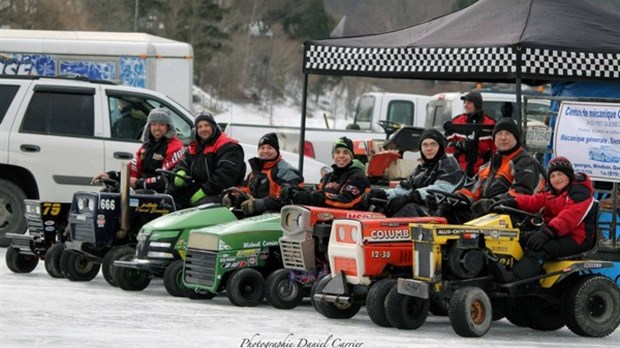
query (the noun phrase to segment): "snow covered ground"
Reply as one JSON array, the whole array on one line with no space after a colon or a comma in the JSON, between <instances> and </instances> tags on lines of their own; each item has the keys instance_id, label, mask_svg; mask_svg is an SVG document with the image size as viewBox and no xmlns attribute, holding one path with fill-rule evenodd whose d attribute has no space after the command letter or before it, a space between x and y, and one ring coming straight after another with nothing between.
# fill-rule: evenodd
<instances>
[{"instance_id":1,"label":"snow covered ground","mask_svg":"<svg viewBox=\"0 0 620 348\"><path fill-rule=\"evenodd\" d=\"M41 262L32 274L14 274L5 266L5 249L0 249L0 348L21 347L215 347L219 348L238 347L266 348L271 347L418 347L490 347L494 348L515 347L590 347L620 347L620 329L604 339L580 338L565 328L555 332L541 332L514 326L505 320L495 322L487 335L478 339L463 339L453 332L447 317L431 317L419 330L407 331L377 327L369 319L364 309L350 320L328 320L315 312L307 300L299 307L289 311L277 310L266 304L253 308L242 308L231 305L225 296L200 301L169 297L160 280L155 281L143 292L128 292L109 286L100 274L93 281L84 283L50 278Z\"/></svg>"}]
</instances>

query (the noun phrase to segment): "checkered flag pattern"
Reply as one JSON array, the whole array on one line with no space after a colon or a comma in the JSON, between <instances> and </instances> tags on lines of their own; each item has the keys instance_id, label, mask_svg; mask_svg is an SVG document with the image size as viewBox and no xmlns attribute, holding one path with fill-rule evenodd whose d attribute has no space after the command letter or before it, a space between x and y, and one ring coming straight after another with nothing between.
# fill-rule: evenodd
<instances>
[{"instance_id":1,"label":"checkered flag pattern","mask_svg":"<svg viewBox=\"0 0 620 348\"><path fill-rule=\"evenodd\" d=\"M511 48L501 47L477 48L374 48L325 46L310 45L307 49L305 55L305 68L308 72L319 73L347 72L356 73L376 73L401 75L405 73L513 73L515 72L512 62L515 58Z\"/></svg>"},{"instance_id":2,"label":"checkered flag pattern","mask_svg":"<svg viewBox=\"0 0 620 348\"><path fill-rule=\"evenodd\" d=\"M446 79L445 74L452 74L456 77L492 78L497 79L514 78L517 70L517 55L512 47L450 48L419 48L411 47L389 48L354 47L331 46L306 44L304 68L306 73L327 74L335 74L390 77L420 77L431 78ZM526 48L522 56L521 74L523 78L565 78L569 77L611 79L620 77L620 54L590 53L544 49Z\"/></svg>"},{"instance_id":3,"label":"checkered flag pattern","mask_svg":"<svg viewBox=\"0 0 620 348\"><path fill-rule=\"evenodd\" d=\"M551 76L564 77L615 79L620 78L620 53L601 53L579 52L534 48L526 48L523 57L523 64L520 70L524 76L533 75Z\"/></svg>"}]
</instances>

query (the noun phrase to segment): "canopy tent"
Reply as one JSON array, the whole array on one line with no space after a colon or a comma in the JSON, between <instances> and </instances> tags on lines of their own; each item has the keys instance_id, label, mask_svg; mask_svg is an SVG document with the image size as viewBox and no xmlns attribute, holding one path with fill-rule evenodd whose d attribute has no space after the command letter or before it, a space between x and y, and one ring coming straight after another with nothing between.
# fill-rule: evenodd
<instances>
[{"instance_id":1,"label":"canopy tent","mask_svg":"<svg viewBox=\"0 0 620 348\"><path fill-rule=\"evenodd\" d=\"M520 83L535 84L558 80L616 80L620 78L620 11L610 11L598 0L480 0L469 7L414 26L390 32L373 35L304 41L303 70L305 77L300 144L303 150L306 110L307 84L308 74L464 81L516 83L518 111L521 109Z\"/></svg>"}]
</instances>

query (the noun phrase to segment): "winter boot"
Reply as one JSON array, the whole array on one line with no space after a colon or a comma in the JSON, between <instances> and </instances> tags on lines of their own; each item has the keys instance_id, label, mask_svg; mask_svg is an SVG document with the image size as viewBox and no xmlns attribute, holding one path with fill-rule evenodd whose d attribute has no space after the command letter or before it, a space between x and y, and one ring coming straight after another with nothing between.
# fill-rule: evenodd
<instances>
[{"instance_id":1,"label":"winter boot","mask_svg":"<svg viewBox=\"0 0 620 348\"><path fill-rule=\"evenodd\" d=\"M533 277L544 273L544 269L541 267L544 260L542 253L537 253L526 250L525 253L521 259L517 261L511 271L507 271L502 265L498 263L496 268L494 271L496 278L502 282L508 283Z\"/></svg>"}]
</instances>

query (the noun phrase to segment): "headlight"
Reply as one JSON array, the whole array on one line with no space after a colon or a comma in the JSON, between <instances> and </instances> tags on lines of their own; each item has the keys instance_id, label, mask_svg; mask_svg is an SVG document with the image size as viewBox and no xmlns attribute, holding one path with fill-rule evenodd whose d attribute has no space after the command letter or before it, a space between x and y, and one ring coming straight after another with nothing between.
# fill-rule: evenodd
<instances>
[{"instance_id":1,"label":"headlight","mask_svg":"<svg viewBox=\"0 0 620 348\"><path fill-rule=\"evenodd\" d=\"M346 220L342 220L337 219L333 221L332 230L332 238L335 237L335 242L339 243L354 244L359 244L362 240L361 236L362 230L361 224L359 221L344 219Z\"/></svg>"},{"instance_id":2,"label":"headlight","mask_svg":"<svg viewBox=\"0 0 620 348\"><path fill-rule=\"evenodd\" d=\"M79 196L75 198L78 210L78 213L81 213L85 211L92 212L95 210L96 204L96 200L95 196L87 196L83 195L85 196Z\"/></svg>"},{"instance_id":3,"label":"headlight","mask_svg":"<svg viewBox=\"0 0 620 348\"><path fill-rule=\"evenodd\" d=\"M350 236L352 241L356 243L358 242L358 229L356 227L352 227L350 231Z\"/></svg>"},{"instance_id":4,"label":"headlight","mask_svg":"<svg viewBox=\"0 0 620 348\"><path fill-rule=\"evenodd\" d=\"M283 231L289 234L298 234L310 229L310 226L305 225L310 223L310 214L308 210L299 206L290 206L286 206L282 209L281 216L282 216L281 223L281 227Z\"/></svg>"}]
</instances>

